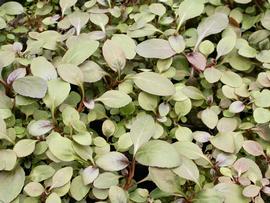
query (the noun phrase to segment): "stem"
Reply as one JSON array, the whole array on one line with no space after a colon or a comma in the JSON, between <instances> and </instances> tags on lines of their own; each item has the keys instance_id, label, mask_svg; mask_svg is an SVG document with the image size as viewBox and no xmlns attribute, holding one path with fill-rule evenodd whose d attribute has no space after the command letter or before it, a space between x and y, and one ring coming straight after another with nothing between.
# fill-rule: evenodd
<instances>
[{"instance_id":1,"label":"stem","mask_svg":"<svg viewBox=\"0 0 270 203\"><path fill-rule=\"evenodd\" d=\"M128 177L127 175L126 183L124 187L125 190L128 190L129 189L131 185L132 179L134 177L135 169L135 165L136 163L135 158L133 158L131 164L129 168Z\"/></svg>"},{"instance_id":2,"label":"stem","mask_svg":"<svg viewBox=\"0 0 270 203\"><path fill-rule=\"evenodd\" d=\"M81 98L82 97L79 105L77 110L79 111L77 112L82 112L84 110L84 106L83 102L85 97L85 94L83 85L80 85L81 94Z\"/></svg>"}]
</instances>

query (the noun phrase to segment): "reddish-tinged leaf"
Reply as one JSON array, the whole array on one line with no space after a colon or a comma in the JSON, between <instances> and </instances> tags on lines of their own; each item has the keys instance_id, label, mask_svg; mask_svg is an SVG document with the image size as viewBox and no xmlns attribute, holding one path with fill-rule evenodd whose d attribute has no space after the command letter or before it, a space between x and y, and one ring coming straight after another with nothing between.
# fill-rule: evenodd
<instances>
[{"instance_id":1,"label":"reddish-tinged leaf","mask_svg":"<svg viewBox=\"0 0 270 203\"><path fill-rule=\"evenodd\" d=\"M25 76L26 74L26 69L24 68L19 68L17 69L16 69L10 73L7 79L7 84L10 84L8 85L12 84L13 81L19 78L21 78Z\"/></svg>"},{"instance_id":2,"label":"reddish-tinged leaf","mask_svg":"<svg viewBox=\"0 0 270 203\"><path fill-rule=\"evenodd\" d=\"M190 64L196 69L200 71L205 71L203 70L207 67L206 66L207 61L204 55L198 52L191 52L186 55L186 57Z\"/></svg>"},{"instance_id":3,"label":"reddish-tinged leaf","mask_svg":"<svg viewBox=\"0 0 270 203\"><path fill-rule=\"evenodd\" d=\"M264 154L263 148L262 147L258 142L250 140L248 140L243 143L243 147L245 150L245 151L254 156L259 156Z\"/></svg>"}]
</instances>

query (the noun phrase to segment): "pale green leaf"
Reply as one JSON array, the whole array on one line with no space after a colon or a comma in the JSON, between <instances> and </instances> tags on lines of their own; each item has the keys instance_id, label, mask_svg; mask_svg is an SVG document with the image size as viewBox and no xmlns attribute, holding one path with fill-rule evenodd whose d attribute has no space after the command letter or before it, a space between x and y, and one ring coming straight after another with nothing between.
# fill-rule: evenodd
<instances>
[{"instance_id":1,"label":"pale green leaf","mask_svg":"<svg viewBox=\"0 0 270 203\"><path fill-rule=\"evenodd\" d=\"M95 99L95 101L99 101L106 105L107 106L113 108L120 108L125 106L131 102L132 100L130 96L123 92L118 90L109 90L99 97L100 98Z\"/></svg>"}]
</instances>

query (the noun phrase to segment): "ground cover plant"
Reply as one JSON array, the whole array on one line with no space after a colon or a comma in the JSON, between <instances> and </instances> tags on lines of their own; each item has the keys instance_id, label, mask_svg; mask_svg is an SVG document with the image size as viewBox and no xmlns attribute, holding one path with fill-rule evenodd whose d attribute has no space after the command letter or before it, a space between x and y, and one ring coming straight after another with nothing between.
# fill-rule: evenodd
<instances>
[{"instance_id":1,"label":"ground cover plant","mask_svg":"<svg viewBox=\"0 0 270 203\"><path fill-rule=\"evenodd\" d=\"M63 202L160 203L257 203L270 202L270 167L270 127L270 1L264 0L127 0L123 1L97 0L24 0L18 1L0 1L0 193L0 203L59 203Z\"/></svg>"}]
</instances>

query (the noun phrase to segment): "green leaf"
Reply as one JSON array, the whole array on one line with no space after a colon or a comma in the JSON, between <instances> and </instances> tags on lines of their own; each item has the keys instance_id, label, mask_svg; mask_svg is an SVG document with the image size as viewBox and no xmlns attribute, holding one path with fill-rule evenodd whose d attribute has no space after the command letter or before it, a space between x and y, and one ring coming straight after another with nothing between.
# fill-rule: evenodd
<instances>
[{"instance_id":1,"label":"green leaf","mask_svg":"<svg viewBox=\"0 0 270 203\"><path fill-rule=\"evenodd\" d=\"M54 66L44 57L43 56L39 56L41 57L34 58L31 63L30 70L31 68L31 73L35 76L42 78L45 80L49 80L56 79L57 77L57 73Z\"/></svg>"},{"instance_id":2,"label":"green leaf","mask_svg":"<svg viewBox=\"0 0 270 203\"><path fill-rule=\"evenodd\" d=\"M2 4L0 8L4 10L4 12L8 15L18 15L23 13L24 12L24 8L23 7L20 3L13 1L9 1L11 2L7 2L3 4Z\"/></svg>"},{"instance_id":3,"label":"green leaf","mask_svg":"<svg viewBox=\"0 0 270 203\"><path fill-rule=\"evenodd\" d=\"M12 202L20 193L24 185L25 178L25 174L24 170L20 167L17 167L14 171L8 172L0 172L0 201L5 202Z\"/></svg>"},{"instance_id":4,"label":"green leaf","mask_svg":"<svg viewBox=\"0 0 270 203\"><path fill-rule=\"evenodd\" d=\"M53 192L53 193L50 194L47 198L45 202L46 203L61 203L61 199L57 194Z\"/></svg>"},{"instance_id":5,"label":"green leaf","mask_svg":"<svg viewBox=\"0 0 270 203\"><path fill-rule=\"evenodd\" d=\"M84 77L82 72L79 67L73 64L61 64L57 66L57 69L58 73L63 80L74 85L81 86L83 85Z\"/></svg>"},{"instance_id":6,"label":"green leaf","mask_svg":"<svg viewBox=\"0 0 270 203\"><path fill-rule=\"evenodd\" d=\"M210 83L215 83L219 81L222 75L222 72L215 68L207 68L203 73L206 80Z\"/></svg>"},{"instance_id":7,"label":"green leaf","mask_svg":"<svg viewBox=\"0 0 270 203\"><path fill-rule=\"evenodd\" d=\"M147 111L151 111L155 112L155 111L157 107L158 101L158 97L154 95L146 93L147 92L140 92L138 96L138 100L139 104L142 108L143 109Z\"/></svg>"},{"instance_id":8,"label":"green leaf","mask_svg":"<svg viewBox=\"0 0 270 203\"><path fill-rule=\"evenodd\" d=\"M96 161L97 166L98 166L104 170L107 171L119 171L125 168L129 165L129 161L128 160L122 153L116 152L109 152L99 156Z\"/></svg>"},{"instance_id":9,"label":"green leaf","mask_svg":"<svg viewBox=\"0 0 270 203\"><path fill-rule=\"evenodd\" d=\"M54 188L58 188L63 186L68 183L71 179L73 174L73 168L71 167L65 167L60 169L54 174L54 176L52 178L52 184L50 188L50 189Z\"/></svg>"},{"instance_id":10,"label":"green leaf","mask_svg":"<svg viewBox=\"0 0 270 203\"><path fill-rule=\"evenodd\" d=\"M73 149L72 142L70 139L63 137L58 133L56 132L52 132L47 138L46 143L47 141L48 146L50 151L54 156L62 161L67 161L65 162L72 161L75 159L75 153Z\"/></svg>"},{"instance_id":11,"label":"green leaf","mask_svg":"<svg viewBox=\"0 0 270 203\"><path fill-rule=\"evenodd\" d=\"M215 14L208 17L203 21L200 23L197 29L198 35L198 37L194 50L196 50L201 41L205 38L213 34L215 34L219 33L227 27L229 22L228 18L225 14L221 13L215 13Z\"/></svg>"},{"instance_id":12,"label":"green leaf","mask_svg":"<svg viewBox=\"0 0 270 203\"><path fill-rule=\"evenodd\" d=\"M98 26L102 29L103 32L106 32L105 27L108 23L109 22L109 18L106 14L102 13L90 13L90 21L94 24Z\"/></svg>"},{"instance_id":13,"label":"green leaf","mask_svg":"<svg viewBox=\"0 0 270 203\"><path fill-rule=\"evenodd\" d=\"M153 117L147 114L143 114L136 117L135 121L132 124L130 130L130 136L132 140L134 147L134 156L138 150L141 146L149 141L154 134L156 126L155 127L155 123Z\"/></svg>"},{"instance_id":14,"label":"green leaf","mask_svg":"<svg viewBox=\"0 0 270 203\"><path fill-rule=\"evenodd\" d=\"M210 108L206 108L208 109L203 110L201 114L201 119L202 121L208 128L213 129L215 128L218 122L218 117L215 111L214 111Z\"/></svg>"},{"instance_id":15,"label":"green leaf","mask_svg":"<svg viewBox=\"0 0 270 203\"><path fill-rule=\"evenodd\" d=\"M171 170L179 176L185 179L190 180L194 182L199 185L199 171L195 163L191 160L183 157L182 160L182 162L180 166L174 169Z\"/></svg>"},{"instance_id":16,"label":"green leaf","mask_svg":"<svg viewBox=\"0 0 270 203\"><path fill-rule=\"evenodd\" d=\"M138 88L150 94L161 96L170 96L174 94L175 92L175 88L172 82L168 79L156 73L152 72L141 72L143 73L139 73L134 76L133 77L134 82Z\"/></svg>"},{"instance_id":17,"label":"green leaf","mask_svg":"<svg viewBox=\"0 0 270 203\"><path fill-rule=\"evenodd\" d=\"M242 79L238 74L231 71L225 71L224 73L223 71L221 78L220 77L221 82L232 87L240 87L242 84Z\"/></svg>"},{"instance_id":18,"label":"green leaf","mask_svg":"<svg viewBox=\"0 0 270 203\"><path fill-rule=\"evenodd\" d=\"M37 140L27 139L23 139L16 143L13 149L19 158L20 157L24 157L28 156L34 152L35 148L35 147Z\"/></svg>"},{"instance_id":19,"label":"green leaf","mask_svg":"<svg viewBox=\"0 0 270 203\"><path fill-rule=\"evenodd\" d=\"M177 54L183 52L185 48L186 44L185 45L185 41L183 37L184 36L178 35L174 36L170 36L168 39L169 42L171 47L172 47L172 48Z\"/></svg>"},{"instance_id":20,"label":"green leaf","mask_svg":"<svg viewBox=\"0 0 270 203\"><path fill-rule=\"evenodd\" d=\"M39 183L35 182L32 182L28 183L26 186L25 184L24 191L25 193L31 197L39 197L45 190L43 186Z\"/></svg>"},{"instance_id":21,"label":"green leaf","mask_svg":"<svg viewBox=\"0 0 270 203\"><path fill-rule=\"evenodd\" d=\"M39 136L44 135L53 129L54 126L52 124L49 120L40 120L36 121L33 121L28 124L27 129L29 133L33 136Z\"/></svg>"},{"instance_id":22,"label":"green leaf","mask_svg":"<svg viewBox=\"0 0 270 203\"><path fill-rule=\"evenodd\" d=\"M213 146L216 147L216 148L228 153L234 153L235 149L234 140L233 136L229 133L218 133L218 134L210 138L210 141Z\"/></svg>"},{"instance_id":23,"label":"green leaf","mask_svg":"<svg viewBox=\"0 0 270 203\"><path fill-rule=\"evenodd\" d=\"M222 56L226 55L232 51L235 46L236 42L236 35L232 35L230 36L226 36L220 40L218 44L217 45L217 55L216 60L217 60Z\"/></svg>"},{"instance_id":24,"label":"green leaf","mask_svg":"<svg viewBox=\"0 0 270 203\"><path fill-rule=\"evenodd\" d=\"M189 141L182 141L180 142L175 142L173 145L177 151L180 155L186 157L186 158L194 160L199 159L201 158L205 160L211 164L210 160L204 155L200 147L197 145Z\"/></svg>"},{"instance_id":25,"label":"green leaf","mask_svg":"<svg viewBox=\"0 0 270 203\"><path fill-rule=\"evenodd\" d=\"M130 96L123 92L118 90L109 90L99 97L100 98L95 99L95 101L99 101L101 102L107 106L111 108L120 108L125 106L131 102L132 100Z\"/></svg>"},{"instance_id":26,"label":"green leaf","mask_svg":"<svg viewBox=\"0 0 270 203\"><path fill-rule=\"evenodd\" d=\"M140 164L153 167L170 168L176 167L180 165L181 164L181 160L177 152L174 147L170 144L164 141L158 140L152 140L143 145L137 152L135 158Z\"/></svg>"},{"instance_id":27,"label":"green leaf","mask_svg":"<svg viewBox=\"0 0 270 203\"><path fill-rule=\"evenodd\" d=\"M43 79L39 77L33 76L28 76L21 78L17 79L13 82L12 86L16 93L17 93L23 96L34 98L42 98L45 96L47 89L47 82Z\"/></svg>"},{"instance_id":28,"label":"green leaf","mask_svg":"<svg viewBox=\"0 0 270 203\"><path fill-rule=\"evenodd\" d=\"M86 196L90 189L90 186L84 185L82 179L82 178L80 175L76 177L72 180L70 187L70 193L73 198L78 201L80 201Z\"/></svg>"},{"instance_id":29,"label":"green leaf","mask_svg":"<svg viewBox=\"0 0 270 203\"><path fill-rule=\"evenodd\" d=\"M253 115L255 122L260 123L265 123L270 121L270 111L268 109L260 108L256 108L253 113Z\"/></svg>"},{"instance_id":30,"label":"green leaf","mask_svg":"<svg viewBox=\"0 0 270 203\"><path fill-rule=\"evenodd\" d=\"M126 59L125 54L121 47L115 42L111 40L106 40L102 48L102 52L105 59L110 68L114 71L120 73L124 68L126 64Z\"/></svg>"},{"instance_id":31,"label":"green leaf","mask_svg":"<svg viewBox=\"0 0 270 203\"><path fill-rule=\"evenodd\" d=\"M149 175L151 179L161 190L170 194L175 193L180 193L181 189L180 183L178 182L179 178L178 180L179 177L169 169L165 169L152 167L149 167Z\"/></svg>"},{"instance_id":32,"label":"green leaf","mask_svg":"<svg viewBox=\"0 0 270 203\"><path fill-rule=\"evenodd\" d=\"M47 107L48 107L52 110L53 110L57 107L64 102L64 101L68 96L71 88L69 83L65 82L64 81L60 79L55 79L57 80L52 80L48 81L48 90L46 95L43 99L43 100Z\"/></svg>"},{"instance_id":33,"label":"green leaf","mask_svg":"<svg viewBox=\"0 0 270 203\"><path fill-rule=\"evenodd\" d=\"M60 6L62 11L62 16L64 16L65 11L76 4L77 0L60 0L59 3Z\"/></svg>"},{"instance_id":34,"label":"green leaf","mask_svg":"<svg viewBox=\"0 0 270 203\"><path fill-rule=\"evenodd\" d=\"M107 74L98 64L93 61L86 61L86 62L82 64L79 68L80 68L83 74L84 80L84 82L92 83L96 82L100 80Z\"/></svg>"},{"instance_id":35,"label":"green leaf","mask_svg":"<svg viewBox=\"0 0 270 203\"><path fill-rule=\"evenodd\" d=\"M32 170L29 176L32 181L37 182L42 182L40 181L46 180L53 176L53 175L55 172L54 168L50 167L52 166L46 165L39 165L32 169Z\"/></svg>"},{"instance_id":36,"label":"green leaf","mask_svg":"<svg viewBox=\"0 0 270 203\"><path fill-rule=\"evenodd\" d=\"M69 64L78 65L82 63L94 53L97 49L99 45L99 42L97 41L81 38L78 38L80 39L75 40L75 42L70 46L68 50L65 54L62 59L62 63Z\"/></svg>"},{"instance_id":37,"label":"green leaf","mask_svg":"<svg viewBox=\"0 0 270 203\"><path fill-rule=\"evenodd\" d=\"M115 44L119 45L123 51L127 59L133 59L135 57L136 53L136 45L135 40L134 40L127 35L123 34L114 34L111 39L113 43L114 41L115 43Z\"/></svg>"},{"instance_id":38,"label":"green leaf","mask_svg":"<svg viewBox=\"0 0 270 203\"><path fill-rule=\"evenodd\" d=\"M68 14L68 19L71 25L74 26L75 30L76 30L76 34L79 35L82 28L86 25L89 20L89 16L90 17L88 13L80 11L81 10L77 10L75 11L69 15ZM79 44L83 47L81 47L83 50L84 46L83 44ZM81 52L79 52L83 54L82 49ZM78 62L78 58L76 61ZM74 65L78 65L77 63ZM66 56L65 54L64 58ZM89 54L88 52L87 54Z\"/></svg>"},{"instance_id":39,"label":"green leaf","mask_svg":"<svg viewBox=\"0 0 270 203\"><path fill-rule=\"evenodd\" d=\"M95 180L93 184L94 187L100 189L107 189L111 187L112 186L118 185L120 176L110 172L103 172L105 173L101 173Z\"/></svg>"},{"instance_id":40,"label":"green leaf","mask_svg":"<svg viewBox=\"0 0 270 203\"><path fill-rule=\"evenodd\" d=\"M144 41L136 46L136 50L137 54L145 58L152 58L165 59L171 57L177 53L171 47L169 42L163 39L151 39Z\"/></svg>"},{"instance_id":41,"label":"green leaf","mask_svg":"<svg viewBox=\"0 0 270 203\"><path fill-rule=\"evenodd\" d=\"M179 17L178 30L184 22L190 19L198 16L203 12L204 8L204 0L186 0L182 1L179 7L176 11L176 15L180 16Z\"/></svg>"},{"instance_id":42,"label":"green leaf","mask_svg":"<svg viewBox=\"0 0 270 203\"><path fill-rule=\"evenodd\" d=\"M125 191L120 187L116 186L111 186L109 190L109 198L111 203L127 203L128 201L127 195Z\"/></svg>"},{"instance_id":43,"label":"green leaf","mask_svg":"<svg viewBox=\"0 0 270 203\"><path fill-rule=\"evenodd\" d=\"M16 154L13 150L7 149L1 149L0 152L0 170L3 170L10 171L15 167L17 159L17 155Z\"/></svg>"}]
</instances>

